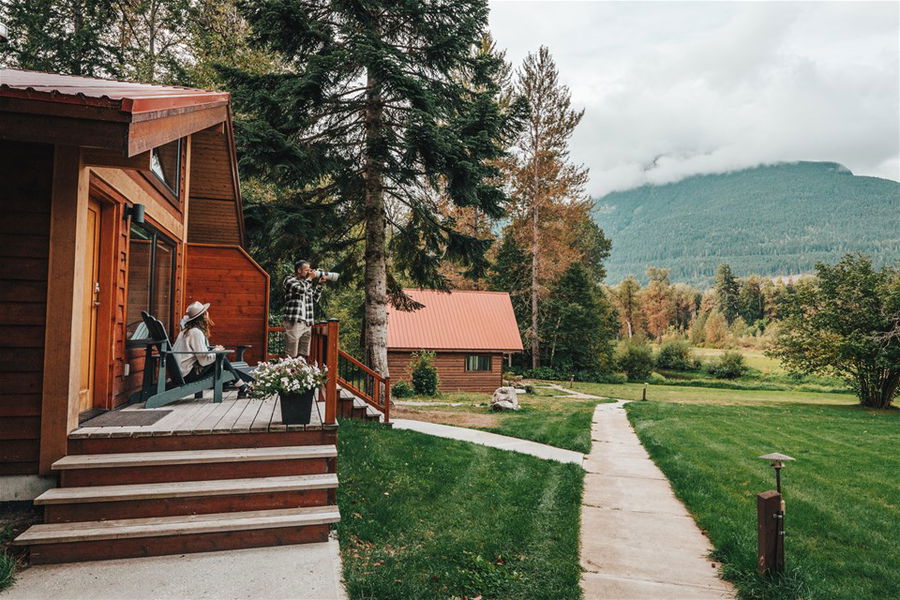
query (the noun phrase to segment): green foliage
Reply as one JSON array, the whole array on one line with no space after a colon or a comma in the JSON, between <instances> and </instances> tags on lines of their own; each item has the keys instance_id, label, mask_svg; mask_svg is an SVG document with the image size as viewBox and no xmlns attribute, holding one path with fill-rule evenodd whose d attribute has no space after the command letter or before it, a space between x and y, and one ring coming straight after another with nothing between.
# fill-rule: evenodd
<instances>
[{"instance_id":1,"label":"green foliage","mask_svg":"<svg viewBox=\"0 0 900 600\"><path fill-rule=\"evenodd\" d=\"M399 381L391 386L391 392L392 398L406 398L415 396L416 393L411 384L405 381Z\"/></svg>"},{"instance_id":2,"label":"green foliage","mask_svg":"<svg viewBox=\"0 0 900 600\"><path fill-rule=\"evenodd\" d=\"M842 378L854 389L863 405L876 408L888 408L900 390L900 269L886 266L879 271L874 269L871 260L866 256L849 254L835 265L817 264L817 279L797 285L793 293L784 297L783 308L786 315L782 328L769 354L782 360L789 370L805 373L832 374Z\"/></svg>"},{"instance_id":3,"label":"green foliage","mask_svg":"<svg viewBox=\"0 0 900 600\"><path fill-rule=\"evenodd\" d=\"M604 294L592 283L588 272L580 262L573 262L554 282L544 306L546 315L542 322L541 338L547 349L542 353L545 362L548 366L576 371L597 370L604 366L609 371L612 364L612 342L618 327L611 305Z\"/></svg>"},{"instance_id":4,"label":"green foliage","mask_svg":"<svg viewBox=\"0 0 900 600\"><path fill-rule=\"evenodd\" d=\"M743 354L736 351L726 351L717 360L706 365L706 371L711 375L718 378L727 379L735 379L744 375L749 370L745 364Z\"/></svg>"},{"instance_id":5,"label":"green foliage","mask_svg":"<svg viewBox=\"0 0 900 600\"><path fill-rule=\"evenodd\" d=\"M426 600L456 598L526 598L536 600L577 600L582 596L579 587L578 539L583 470L579 467L412 432L385 429L374 424L343 421L337 447L342 476L336 499L343 518L337 526L342 556L343 575L350 598L404 598Z\"/></svg>"},{"instance_id":6,"label":"green foliage","mask_svg":"<svg viewBox=\"0 0 900 600\"><path fill-rule=\"evenodd\" d=\"M717 269L715 287L717 306L729 325L737 318L739 311L739 285L728 264L723 262Z\"/></svg>"},{"instance_id":7,"label":"green foliage","mask_svg":"<svg viewBox=\"0 0 900 600\"><path fill-rule=\"evenodd\" d=\"M419 395L432 397L438 395L439 385L439 379L437 370L433 363L435 355L435 352L429 352L424 351L413 354L410 366L412 385L416 395Z\"/></svg>"},{"instance_id":8,"label":"green foliage","mask_svg":"<svg viewBox=\"0 0 900 600\"><path fill-rule=\"evenodd\" d=\"M15 559L4 551L0 550L0 591L1 591L11 585L15 580L15 578L17 563Z\"/></svg>"},{"instance_id":9,"label":"green foliage","mask_svg":"<svg viewBox=\"0 0 900 600\"><path fill-rule=\"evenodd\" d=\"M712 283L718 265L728 261L735 275L744 276L753 273L770 276L813 272L816 262L835 263L849 249L869 254L877 266L890 263L900 256L900 238L896 234L896 223L900 208L900 183L883 179L855 176L836 163L798 163L759 167L730 173L689 177L679 182L612 193L596 200L594 216L615 243L607 266L610 281L619 281L629 274L641 277L649 264L669 268L671 280L705 287Z\"/></svg>"},{"instance_id":10,"label":"green foliage","mask_svg":"<svg viewBox=\"0 0 900 600\"><path fill-rule=\"evenodd\" d=\"M620 370L625 372L629 381L646 381L650 376L654 367L654 360L652 348L646 341L635 339L623 340L619 345L616 351L616 362Z\"/></svg>"},{"instance_id":11,"label":"green foliage","mask_svg":"<svg viewBox=\"0 0 900 600\"><path fill-rule=\"evenodd\" d=\"M3 2L0 8L0 14L9 30L9 42L0 46L0 58L10 59L13 65L26 69L75 75L96 76L118 75L119 57L115 36L110 34L120 14L116 8L117 3L111 0L23 0L16 2Z\"/></svg>"},{"instance_id":12,"label":"green foliage","mask_svg":"<svg viewBox=\"0 0 900 600\"><path fill-rule=\"evenodd\" d=\"M693 359L690 348L690 344L687 341L677 340L663 343L656 357L656 367L663 369L667 369L683 371L693 370L697 368L697 362Z\"/></svg>"}]
</instances>

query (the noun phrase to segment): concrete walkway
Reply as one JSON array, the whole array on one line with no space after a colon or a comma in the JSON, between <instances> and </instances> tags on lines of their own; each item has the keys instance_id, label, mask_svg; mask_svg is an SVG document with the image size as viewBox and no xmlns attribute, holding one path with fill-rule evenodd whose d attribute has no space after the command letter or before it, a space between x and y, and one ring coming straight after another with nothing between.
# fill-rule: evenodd
<instances>
[{"instance_id":1,"label":"concrete walkway","mask_svg":"<svg viewBox=\"0 0 900 600\"><path fill-rule=\"evenodd\" d=\"M595 409L592 428L592 450L585 460L585 485L581 517L581 545L582 587L586 599L647 600L713 599L734 598L735 593L731 585L718 578L716 565L706 558L712 547L681 502L674 496L668 481L643 448L626 417L623 400L613 404L599 404Z\"/></svg>"},{"instance_id":2,"label":"concrete walkway","mask_svg":"<svg viewBox=\"0 0 900 600\"><path fill-rule=\"evenodd\" d=\"M585 456L578 452L566 450L535 442L473 429L405 419L392 419L393 428L411 430L430 435L474 443L504 450L517 452L559 462L576 464L581 466Z\"/></svg>"},{"instance_id":3,"label":"concrete walkway","mask_svg":"<svg viewBox=\"0 0 900 600\"><path fill-rule=\"evenodd\" d=\"M45 600L53 598L70 600L171 599L249 600L254 599L345 600L346 596L340 581L341 573L340 558L337 539L323 543L307 544L154 557L35 566L20 572L14 585L0 594L1 600Z\"/></svg>"}]
</instances>

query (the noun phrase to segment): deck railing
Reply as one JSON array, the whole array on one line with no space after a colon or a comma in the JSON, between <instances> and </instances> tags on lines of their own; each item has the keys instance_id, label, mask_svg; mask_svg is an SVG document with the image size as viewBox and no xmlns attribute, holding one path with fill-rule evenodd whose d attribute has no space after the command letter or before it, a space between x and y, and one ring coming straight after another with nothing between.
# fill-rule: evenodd
<instances>
[{"instance_id":1,"label":"deck railing","mask_svg":"<svg viewBox=\"0 0 900 600\"><path fill-rule=\"evenodd\" d=\"M326 365L329 375L326 385L320 388L320 401L324 401L326 410L323 422L327 424L335 424L337 415L338 385L350 392L383 413L385 423L390 422L390 380L339 348L339 322L335 319L313 325L310 347L310 362ZM268 333L283 332L284 327L268 326ZM269 355L268 358L277 358L277 355Z\"/></svg>"}]
</instances>

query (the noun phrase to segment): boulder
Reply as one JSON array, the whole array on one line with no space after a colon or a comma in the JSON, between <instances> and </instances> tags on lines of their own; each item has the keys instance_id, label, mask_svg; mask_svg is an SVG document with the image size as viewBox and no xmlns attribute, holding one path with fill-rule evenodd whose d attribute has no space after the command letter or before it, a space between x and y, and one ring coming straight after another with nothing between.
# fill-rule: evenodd
<instances>
[{"instance_id":1,"label":"boulder","mask_svg":"<svg viewBox=\"0 0 900 600\"><path fill-rule=\"evenodd\" d=\"M496 389L493 394L491 402L491 408L496 411L503 410L519 410L520 408L517 398L517 392L515 388L504 386Z\"/></svg>"}]
</instances>

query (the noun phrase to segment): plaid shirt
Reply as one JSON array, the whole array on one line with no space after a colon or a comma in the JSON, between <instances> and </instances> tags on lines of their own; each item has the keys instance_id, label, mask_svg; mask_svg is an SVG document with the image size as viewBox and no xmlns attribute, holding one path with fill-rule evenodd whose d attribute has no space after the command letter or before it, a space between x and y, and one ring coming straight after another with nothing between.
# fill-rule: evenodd
<instances>
[{"instance_id":1,"label":"plaid shirt","mask_svg":"<svg viewBox=\"0 0 900 600\"><path fill-rule=\"evenodd\" d=\"M283 285L286 301L283 314L284 321L294 323L302 321L309 325L314 325L314 304L322 294L322 287L307 279L300 279L293 274L285 278Z\"/></svg>"}]
</instances>

